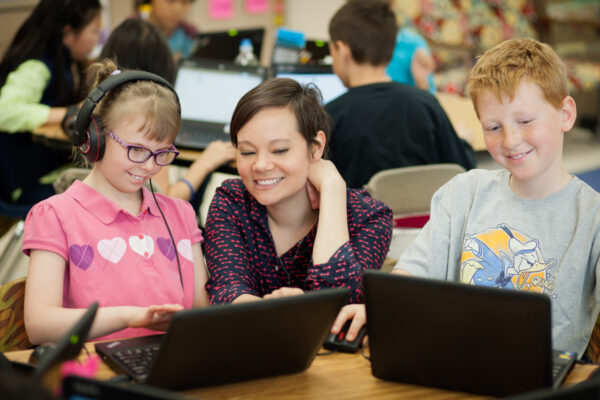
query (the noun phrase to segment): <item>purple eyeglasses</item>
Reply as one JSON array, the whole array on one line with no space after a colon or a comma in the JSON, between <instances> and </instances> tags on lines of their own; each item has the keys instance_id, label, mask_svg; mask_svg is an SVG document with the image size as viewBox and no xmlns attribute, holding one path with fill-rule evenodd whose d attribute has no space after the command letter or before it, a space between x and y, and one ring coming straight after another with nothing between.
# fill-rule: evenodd
<instances>
[{"instance_id":1,"label":"purple eyeglasses","mask_svg":"<svg viewBox=\"0 0 600 400\"><path fill-rule=\"evenodd\" d=\"M150 157L154 156L155 163L160 166L165 166L171 164L179 154L179 153L173 144L170 150L161 150L154 152L147 148L142 146L128 144L118 137L112 131L105 129L108 135L108 136L127 149L127 155L129 160L136 163L145 163Z\"/></svg>"}]
</instances>

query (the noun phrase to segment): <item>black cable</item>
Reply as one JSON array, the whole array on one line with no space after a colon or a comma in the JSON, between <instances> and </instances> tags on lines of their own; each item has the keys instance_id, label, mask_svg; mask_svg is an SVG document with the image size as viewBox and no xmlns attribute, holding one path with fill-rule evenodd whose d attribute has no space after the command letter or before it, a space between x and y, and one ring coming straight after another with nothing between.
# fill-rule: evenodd
<instances>
[{"instance_id":1,"label":"black cable","mask_svg":"<svg viewBox=\"0 0 600 400\"><path fill-rule=\"evenodd\" d=\"M160 207L154 192L153 185L151 180L149 180L149 183L152 195L162 217L164 221L173 245L178 267L178 270L182 289L184 289L183 281L180 262L176 245L171 231L163 212Z\"/></svg>"}]
</instances>

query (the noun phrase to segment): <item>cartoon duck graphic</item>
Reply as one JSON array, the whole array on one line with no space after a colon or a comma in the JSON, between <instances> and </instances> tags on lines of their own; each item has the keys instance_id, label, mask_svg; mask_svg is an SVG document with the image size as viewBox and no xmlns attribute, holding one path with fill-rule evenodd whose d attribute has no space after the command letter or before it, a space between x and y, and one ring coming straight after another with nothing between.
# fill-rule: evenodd
<instances>
[{"instance_id":1,"label":"cartoon duck graphic","mask_svg":"<svg viewBox=\"0 0 600 400\"><path fill-rule=\"evenodd\" d=\"M538 241L534 239L522 240L516 237L513 231L503 223L491 233L495 236L502 235L504 239L495 241L504 244L493 249L484 241L475 235L466 235L463 244L463 260L461 264L460 277L460 282L484 286L490 286L502 288L514 288L539 292L552 287L549 277L548 270L557 265L554 258L544 263Z\"/></svg>"}]
</instances>

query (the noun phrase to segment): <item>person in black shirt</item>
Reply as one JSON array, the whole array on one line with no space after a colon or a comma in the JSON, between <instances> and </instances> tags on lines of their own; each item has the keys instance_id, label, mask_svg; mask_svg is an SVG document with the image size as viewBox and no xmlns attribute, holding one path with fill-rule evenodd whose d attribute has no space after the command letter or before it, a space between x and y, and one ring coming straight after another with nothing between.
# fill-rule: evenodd
<instances>
[{"instance_id":1,"label":"person in black shirt","mask_svg":"<svg viewBox=\"0 0 600 400\"><path fill-rule=\"evenodd\" d=\"M475 168L475 155L469 144L458 136L446 114L435 97L426 91L410 86L393 82L385 71L393 53L397 29L396 18L387 1L381 0L350 1L336 12L329 24L330 50L333 60L333 69L345 86L349 88L348 92L327 104L324 109L332 116L334 123L330 144L331 159L350 188L361 188L378 171L393 168L436 163L457 163L468 169Z\"/></svg>"}]
</instances>

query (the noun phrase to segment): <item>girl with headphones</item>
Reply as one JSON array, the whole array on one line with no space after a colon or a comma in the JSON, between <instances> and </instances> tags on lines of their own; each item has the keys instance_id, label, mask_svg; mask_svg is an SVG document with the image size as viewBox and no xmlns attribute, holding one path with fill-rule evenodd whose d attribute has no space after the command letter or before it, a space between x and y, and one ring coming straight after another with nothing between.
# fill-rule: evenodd
<instances>
[{"instance_id":1,"label":"girl with headphones","mask_svg":"<svg viewBox=\"0 0 600 400\"><path fill-rule=\"evenodd\" d=\"M168 82L157 75L140 71L119 71L111 60L106 60L91 66L90 71L97 87L91 91L78 113L73 140L74 144L93 166L91 173L81 182L76 180L66 192L52 197L34 206L26 219L23 250L30 258L25 299L25 327L32 343L53 342L62 336L92 302L99 301L100 307L89 337L109 339L146 335L166 328L174 312L194 306L207 305L208 299L204 287L207 277L201 250L202 234L198 228L194 211L189 203L149 191L144 186L162 167L170 164L178 154L173 144L180 122L180 106L175 92Z\"/></svg>"}]
</instances>

